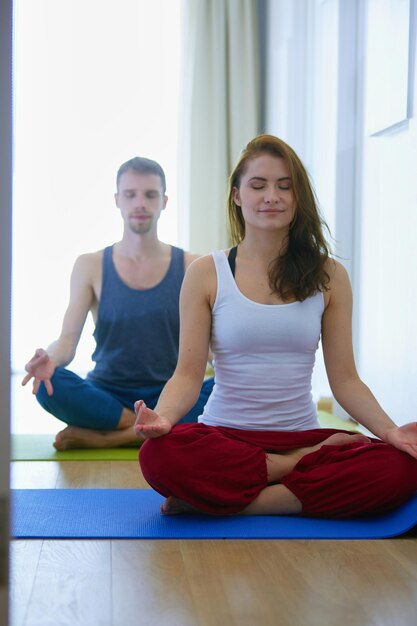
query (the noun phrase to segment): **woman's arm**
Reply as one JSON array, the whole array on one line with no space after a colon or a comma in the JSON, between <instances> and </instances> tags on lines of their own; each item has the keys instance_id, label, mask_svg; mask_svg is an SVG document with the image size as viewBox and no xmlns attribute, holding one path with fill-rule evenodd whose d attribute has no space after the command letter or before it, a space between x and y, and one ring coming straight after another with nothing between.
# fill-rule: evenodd
<instances>
[{"instance_id":1,"label":"woman's arm","mask_svg":"<svg viewBox=\"0 0 417 626\"><path fill-rule=\"evenodd\" d=\"M352 295L350 283L347 273L341 264L331 260L330 274L331 278L328 302L323 316L322 327L322 342L325 365L332 393L339 404L357 421L382 440L389 441L394 433L393 429L400 430L382 408L370 390L359 377L356 368L353 354L351 325L352 319Z\"/></svg>"},{"instance_id":2,"label":"woman's arm","mask_svg":"<svg viewBox=\"0 0 417 626\"><path fill-rule=\"evenodd\" d=\"M154 412L147 408L143 401L139 401L135 405L137 416L134 429L137 434L145 438L159 436L168 432L194 405L198 398L206 369L211 329L211 311L216 291L216 278L214 264L211 256L197 258L187 269L180 295L180 333L179 354L177 366L173 375L164 387Z\"/></svg>"}]
</instances>

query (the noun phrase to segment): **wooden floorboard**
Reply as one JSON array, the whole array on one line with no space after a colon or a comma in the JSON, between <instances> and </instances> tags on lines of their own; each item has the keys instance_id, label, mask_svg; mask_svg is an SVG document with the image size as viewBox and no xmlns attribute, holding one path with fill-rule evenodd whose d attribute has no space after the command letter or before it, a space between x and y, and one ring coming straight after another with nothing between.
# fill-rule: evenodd
<instances>
[{"instance_id":1,"label":"wooden floorboard","mask_svg":"<svg viewBox=\"0 0 417 626\"><path fill-rule=\"evenodd\" d=\"M398 539L368 541L254 540L159 540L155 541L109 540L55 540L13 541L11 547L11 584L12 626L202 626L335 626L339 624L350 626L415 626L417 619L417 538L409 535ZM41 462L12 462L12 488L142 488L146 486L135 461Z\"/></svg>"}]
</instances>

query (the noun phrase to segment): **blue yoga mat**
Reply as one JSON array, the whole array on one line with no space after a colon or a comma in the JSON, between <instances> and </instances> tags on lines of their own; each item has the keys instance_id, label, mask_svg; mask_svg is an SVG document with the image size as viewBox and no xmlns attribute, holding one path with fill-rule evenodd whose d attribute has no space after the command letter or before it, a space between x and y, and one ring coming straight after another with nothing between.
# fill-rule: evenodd
<instances>
[{"instance_id":1,"label":"blue yoga mat","mask_svg":"<svg viewBox=\"0 0 417 626\"><path fill-rule=\"evenodd\" d=\"M12 490L12 535L17 538L54 538L161 539L366 539L385 538L403 534L417 525L417 495L394 511L377 517L346 520L332 520L291 516L230 516L218 517L191 514L171 516L162 516L159 511L163 497L149 489L134 490L130 489L36 489L32 490Z\"/></svg>"}]
</instances>

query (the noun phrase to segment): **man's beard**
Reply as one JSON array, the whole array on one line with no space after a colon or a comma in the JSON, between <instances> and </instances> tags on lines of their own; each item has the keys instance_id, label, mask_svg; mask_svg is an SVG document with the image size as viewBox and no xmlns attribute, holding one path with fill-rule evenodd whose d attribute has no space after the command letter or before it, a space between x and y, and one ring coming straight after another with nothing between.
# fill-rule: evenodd
<instances>
[{"instance_id":1,"label":"man's beard","mask_svg":"<svg viewBox=\"0 0 417 626\"><path fill-rule=\"evenodd\" d=\"M150 219L143 222L139 222L135 220L129 220L129 226L131 231L136 234L145 234L149 232L151 230L152 226L152 219Z\"/></svg>"}]
</instances>

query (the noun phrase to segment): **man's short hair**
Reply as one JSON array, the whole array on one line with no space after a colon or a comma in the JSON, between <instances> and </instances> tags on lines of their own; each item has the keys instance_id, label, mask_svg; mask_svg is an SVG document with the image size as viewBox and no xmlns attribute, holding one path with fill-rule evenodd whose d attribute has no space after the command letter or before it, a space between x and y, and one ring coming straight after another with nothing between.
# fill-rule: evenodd
<instances>
[{"instance_id":1,"label":"man's short hair","mask_svg":"<svg viewBox=\"0 0 417 626\"><path fill-rule=\"evenodd\" d=\"M136 156L121 165L118 171L116 180L117 190L119 189L119 185L120 177L127 171L132 170L141 174L154 174L160 176L164 196L166 192L166 180L164 171L160 165L156 161L143 157Z\"/></svg>"}]
</instances>

